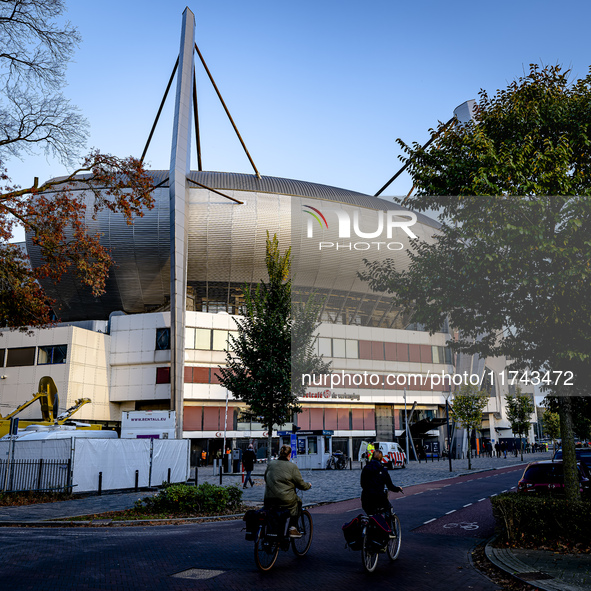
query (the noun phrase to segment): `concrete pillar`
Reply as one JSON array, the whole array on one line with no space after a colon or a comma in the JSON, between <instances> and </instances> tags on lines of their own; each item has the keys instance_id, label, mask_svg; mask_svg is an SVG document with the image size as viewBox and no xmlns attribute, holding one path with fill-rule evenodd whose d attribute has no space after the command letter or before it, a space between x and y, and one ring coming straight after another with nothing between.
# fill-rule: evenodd
<instances>
[{"instance_id":1,"label":"concrete pillar","mask_svg":"<svg viewBox=\"0 0 591 591\"><path fill-rule=\"evenodd\" d=\"M187 177L190 173L192 106L192 94L194 70L195 19L193 14L187 7L183 14L175 106L169 179L170 215L170 234L171 246L170 257L171 279L170 294L171 316L171 408L176 411L176 438L182 438L183 434L184 364L185 352L185 322L187 259L188 247L187 239L188 193Z\"/></svg>"}]
</instances>

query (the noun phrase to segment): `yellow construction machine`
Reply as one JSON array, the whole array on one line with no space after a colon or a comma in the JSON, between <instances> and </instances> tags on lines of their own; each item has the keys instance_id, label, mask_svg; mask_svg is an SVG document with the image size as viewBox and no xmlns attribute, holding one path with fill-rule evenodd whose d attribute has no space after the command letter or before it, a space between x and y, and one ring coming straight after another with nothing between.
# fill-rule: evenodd
<instances>
[{"instance_id":1,"label":"yellow construction machine","mask_svg":"<svg viewBox=\"0 0 591 591\"><path fill-rule=\"evenodd\" d=\"M58 425L62 425L75 413L84 405L92 401L88 398L81 398L75 401L73 406L58 415L58 391L54 381L51 377L45 376L40 379L38 390L31 399L19 406L6 416L0 415L0 437L9 434L11 419L17 415L37 400L40 401L42 420L19 420L19 428L23 429L30 425L42 425L47 426ZM102 429L102 425L86 425L77 427L81 429L91 429L98 430Z\"/></svg>"}]
</instances>

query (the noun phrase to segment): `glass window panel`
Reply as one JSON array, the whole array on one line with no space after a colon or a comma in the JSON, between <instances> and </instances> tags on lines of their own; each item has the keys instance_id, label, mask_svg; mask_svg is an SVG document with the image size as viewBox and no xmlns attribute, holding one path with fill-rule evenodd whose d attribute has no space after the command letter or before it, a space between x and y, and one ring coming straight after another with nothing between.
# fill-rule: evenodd
<instances>
[{"instance_id":1,"label":"glass window panel","mask_svg":"<svg viewBox=\"0 0 591 591\"><path fill-rule=\"evenodd\" d=\"M317 437L313 436L315 437L308 437L308 454L314 454L318 453L317 450Z\"/></svg>"},{"instance_id":2,"label":"glass window panel","mask_svg":"<svg viewBox=\"0 0 591 591\"><path fill-rule=\"evenodd\" d=\"M0 349L0 367L4 367L5 349L2 349L4 348Z\"/></svg>"},{"instance_id":3,"label":"glass window panel","mask_svg":"<svg viewBox=\"0 0 591 591\"><path fill-rule=\"evenodd\" d=\"M67 345L58 345L53 347L53 364L61 364L66 362L67 352Z\"/></svg>"},{"instance_id":4,"label":"glass window panel","mask_svg":"<svg viewBox=\"0 0 591 591\"><path fill-rule=\"evenodd\" d=\"M439 347L437 346L433 346L432 349L433 362L434 364L438 364L442 362L440 359L439 351Z\"/></svg>"},{"instance_id":5,"label":"glass window panel","mask_svg":"<svg viewBox=\"0 0 591 591\"><path fill-rule=\"evenodd\" d=\"M196 328L195 331L195 349L202 350L211 350L211 329L204 329Z\"/></svg>"},{"instance_id":6,"label":"glass window panel","mask_svg":"<svg viewBox=\"0 0 591 591\"><path fill-rule=\"evenodd\" d=\"M51 363L51 347L39 347L38 350L38 365L42 365Z\"/></svg>"},{"instance_id":7,"label":"glass window panel","mask_svg":"<svg viewBox=\"0 0 591 591\"><path fill-rule=\"evenodd\" d=\"M156 331L156 350L170 350L170 328L157 328Z\"/></svg>"},{"instance_id":8,"label":"glass window panel","mask_svg":"<svg viewBox=\"0 0 591 591\"><path fill-rule=\"evenodd\" d=\"M213 344L212 349L218 351L222 351L227 349L228 331L218 330L213 330Z\"/></svg>"},{"instance_id":9,"label":"glass window panel","mask_svg":"<svg viewBox=\"0 0 591 591\"><path fill-rule=\"evenodd\" d=\"M345 339L333 339L332 345L333 347L333 357L342 358L346 358L346 350Z\"/></svg>"},{"instance_id":10,"label":"glass window panel","mask_svg":"<svg viewBox=\"0 0 591 591\"><path fill-rule=\"evenodd\" d=\"M358 350L358 340L346 339L346 358L356 359L359 357Z\"/></svg>"},{"instance_id":11,"label":"glass window panel","mask_svg":"<svg viewBox=\"0 0 591 591\"><path fill-rule=\"evenodd\" d=\"M195 328L186 328L185 337L185 348L188 349L195 349Z\"/></svg>"},{"instance_id":12,"label":"glass window panel","mask_svg":"<svg viewBox=\"0 0 591 591\"><path fill-rule=\"evenodd\" d=\"M452 350L446 347L444 350L445 352L445 363L448 364L452 364Z\"/></svg>"},{"instance_id":13,"label":"glass window panel","mask_svg":"<svg viewBox=\"0 0 591 591\"><path fill-rule=\"evenodd\" d=\"M319 354L328 357L332 357L331 343L331 339L329 338L320 337L318 340L319 346Z\"/></svg>"},{"instance_id":14,"label":"glass window panel","mask_svg":"<svg viewBox=\"0 0 591 591\"><path fill-rule=\"evenodd\" d=\"M35 366L35 357L36 347L24 347L22 348L16 348L8 349L7 352L6 367L29 366Z\"/></svg>"}]
</instances>

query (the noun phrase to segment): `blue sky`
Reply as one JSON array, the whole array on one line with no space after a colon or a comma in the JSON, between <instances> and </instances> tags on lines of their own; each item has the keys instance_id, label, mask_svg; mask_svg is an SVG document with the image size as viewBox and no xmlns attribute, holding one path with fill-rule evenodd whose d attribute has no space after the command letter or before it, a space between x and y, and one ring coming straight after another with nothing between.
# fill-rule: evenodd
<instances>
[{"instance_id":1,"label":"blue sky","mask_svg":"<svg viewBox=\"0 0 591 591\"><path fill-rule=\"evenodd\" d=\"M346 0L301 0L295 3L262 0L205 2L201 0L188 4L196 17L196 39L261 174L318 182L373 194L400 168L396 138L424 143L429 137L429 128L450 118L456 105L477 96L481 87L492 93L524 72L530 63L562 64L577 77L586 76L591 60L588 32L591 5L584 1L549 2L544 0L485 3L463 1L402 3L391 0L369 0L363 3ZM68 70L66 94L88 119L91 133L88 146L121 156L140 156L178 52L181 17L187 1L124 0L95 3L69 0L67 17L78 27L84 40ZM252 172L201 66L197 70L204 169L209 170ZM44 179L64 173L63 167L42 157L7 163L10 175L20 185L30 184L34 175ZM171 139L172 94L146 159L152 168L168 168ZM403 195L411 188L410 178L403 174L385 195Z\"/></svg>"}]
</instances>

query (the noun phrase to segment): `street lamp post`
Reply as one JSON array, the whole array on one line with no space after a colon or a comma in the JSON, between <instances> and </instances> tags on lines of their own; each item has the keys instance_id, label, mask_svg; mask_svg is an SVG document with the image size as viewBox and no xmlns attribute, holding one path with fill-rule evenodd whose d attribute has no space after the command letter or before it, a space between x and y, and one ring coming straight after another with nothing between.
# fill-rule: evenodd
<instances>
[{"instance_id":1,"label":"street lamp post","mask_svg":"<svg viewBox=\"0 0 591 591\"><path fill-rule=\"evenodd\" d=\"M404 400L405 416L405 430L406 452L406 462L408 465L409 459L409 451L408 430L408 426L407 407L406 392L406 388L404 388L403 391Z\"/></svg>"},{"instance_id":2,"label":"street lamp post","mask_svg":"<svg viewBox=\"0 0 591 591\"><path fill-rule=\"evenodd\" d=\"M447 428L448 451L449 469L451 473L452 471L451 447L450 429L449 418L449 398L451 395L451 389L445 397L446 418Z\"/></svg>"}]
</instances>

